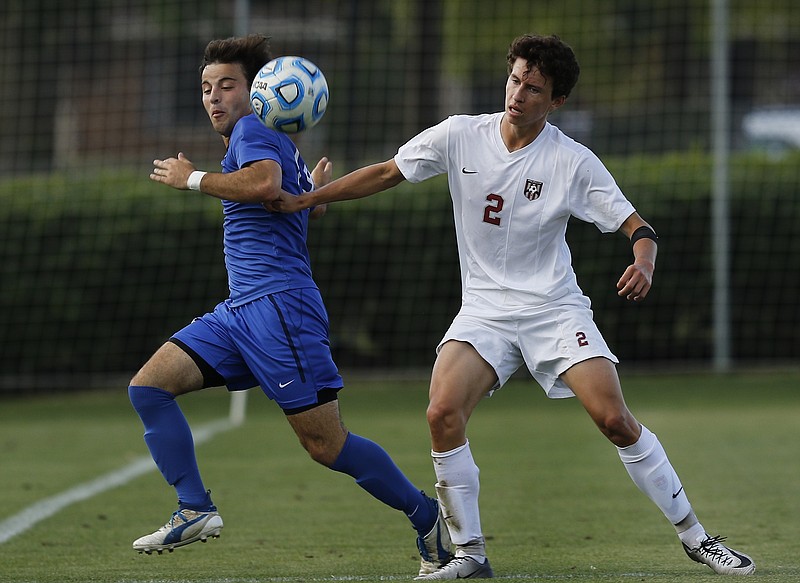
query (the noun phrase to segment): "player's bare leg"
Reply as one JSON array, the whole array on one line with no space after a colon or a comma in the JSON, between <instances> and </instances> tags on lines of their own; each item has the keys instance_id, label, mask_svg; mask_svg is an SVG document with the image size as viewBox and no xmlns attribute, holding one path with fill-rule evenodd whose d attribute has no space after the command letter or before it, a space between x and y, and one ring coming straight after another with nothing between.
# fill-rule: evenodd
<instances>
[{"instance_id":1,"label":"player's bare leg","mask_svg":"<svg viewBox=\"0 0 800 583\"><path fill-rule=\"evenodd\" d=\"M615 367L611 361L601 357L587 360L572 367L561 376L576 395L602 433L617 446L619 455L631 478L638 488L654 502L674 526L688 556L693 560L707 565L717 573L747 575L755 572L755 565L749 556L730 549L722 544L723 538L708 535L696 516L689 502L685 491L658 438L644 426L638 423L626 406Z\"/></svg>"},{"instance_id":2,"label":"player's bare leg","mask_svg":"<svg viewBox=\"0 0 800 583\"><path fill-rule=\"evenodd\" d=\"M475 407L494 385L497 380L494 370L485 362L470 344L450 340L442 346L433 369L427 415L432 441L432 456L437 479L436 490L451 539L455 547L455 558L440 569L418 579L431 580L466 578L486 578L494 576L486 555L485 542L481 529L478 500L479 490L479 471L472 456L466 434L466 425Z\"/></svg>"}]
</instances>

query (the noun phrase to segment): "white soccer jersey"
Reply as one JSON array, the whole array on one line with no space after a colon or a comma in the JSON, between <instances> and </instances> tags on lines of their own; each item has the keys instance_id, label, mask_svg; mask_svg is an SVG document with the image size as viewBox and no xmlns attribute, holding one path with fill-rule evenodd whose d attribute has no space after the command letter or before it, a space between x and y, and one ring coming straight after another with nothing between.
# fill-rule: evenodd
<instances>
[{"instance_id":1,"label":"white soccer jersey","mask_svg":"<svg viewBox=\"0 0 800 583\"><path fill-rule=\"evenodd\" d=\"M501 138L500 125L503 112L473 116L453 116L419 134L401 147L394 159L405 178L413 183L444 173L448 174L461 267L463 304L477 309L506 312L539 307L558 300L588 302L577 283L565 237L569 217L573 216L596 225L603 232L614 232L635 211L603 164L589 149L573 140L549 123L532 143L514 152L509 152Z\"/></svg>"}]
</instances>

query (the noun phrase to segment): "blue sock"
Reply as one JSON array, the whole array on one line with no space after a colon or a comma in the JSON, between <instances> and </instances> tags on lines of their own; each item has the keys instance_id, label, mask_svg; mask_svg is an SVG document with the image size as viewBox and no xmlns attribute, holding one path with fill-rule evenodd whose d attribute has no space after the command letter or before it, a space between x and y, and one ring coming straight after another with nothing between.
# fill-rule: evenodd
<instances>
[{"instance_id":1,"label":"blue sock","mask_svg":"<svg viewBox=\"0 0 800 583\"><path fill-rule=\"evenodd\" d=\"M423 535L428 533L434 525L437 515L436 504L411 483L381 446L365 438L349 433L342 450L330 469L350 475L355 479L356 483L377 499L393 508L401 510L408 516L416 530Z\"/></svg>"},{"instance_id":2,"label":"blue sock","mask_svg":"<svg viewBox=\"0 0 800 583\"><path fill-rule=\"evenodd\" d=\"M178 497L180 508L201 511L215 510L208 491L204 487L196 461L192 434L189 426L173 395L167 391L155 387L137 386L129 386L128 391L130 402L139 415L145 428L144 439L157 466L168 483L175 487Z\"/></svg>"}]
</instances>

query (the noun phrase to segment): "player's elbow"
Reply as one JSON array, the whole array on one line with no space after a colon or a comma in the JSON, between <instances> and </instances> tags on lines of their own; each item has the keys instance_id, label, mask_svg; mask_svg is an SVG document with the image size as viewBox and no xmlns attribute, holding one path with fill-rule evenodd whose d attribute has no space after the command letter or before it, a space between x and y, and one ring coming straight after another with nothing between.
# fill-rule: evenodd
<instances>
[{"instance_id":1,"label":"player's elbow","mask_svg":"<svg viewBox=\"0 0 800 583\"><path fill-rule=\"evenodd\" d=\"M259 183L254 183L248 186L243 197L245 202L260 204L270 203L279 199L281 192L280 187L276 188L271 182L267 181Z\"/></svg>"},{"instance_id":2,"label":"player's elbow","mask_svg":"<svg viewBox=\"0 0 800 583\"><path fill-rule=\"evenodd\" d=\"M393 159L391 159L378 165L380 176L380 180L382 189L387 189L395 186L405 180L404 176Z\"/></svg>"},{"instance_id":3,"label":"player's elbow","mask_svg":"<svg viewBox=\"0 0 800 583\"><path fill-rule=\"evenodd\" d=\"M240 202L260 204L273 202L281 196L281 190L282 171L277 163L270 161L261 161L245 167L235 173Z\"/></svg>"}]
</instances>

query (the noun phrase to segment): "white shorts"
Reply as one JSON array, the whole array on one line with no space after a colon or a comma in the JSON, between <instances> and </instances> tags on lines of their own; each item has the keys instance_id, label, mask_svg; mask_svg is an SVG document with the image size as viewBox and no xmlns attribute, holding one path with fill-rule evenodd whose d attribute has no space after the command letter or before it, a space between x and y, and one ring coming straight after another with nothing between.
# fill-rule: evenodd
<instances>
[{"instance_id":1,"label":"white shorts","mask_svg":"<svg viewBox=\"0 0 800 583\"><path fill-rule=\"evenodd\" d=\"M471 310L461 309L437 347L437 353L448 340L456 340L470 343L485 361L491 365L497 374L498 381L493 390L502 387L513 374L524 364L549 398L567 398L575 395L560 378L561 374L577 363L595 357L604 357L615 363L620 362L610 350L594 322L591 309L577 305L558 305L532 314L508 316L478 316Z\"/></svg>"}]
</instances>

